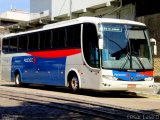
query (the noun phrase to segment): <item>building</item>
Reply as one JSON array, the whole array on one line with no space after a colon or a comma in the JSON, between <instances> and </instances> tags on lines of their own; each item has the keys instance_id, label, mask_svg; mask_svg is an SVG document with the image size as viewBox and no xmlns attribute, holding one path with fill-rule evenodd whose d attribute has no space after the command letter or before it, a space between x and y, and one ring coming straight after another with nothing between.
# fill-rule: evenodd
<instances>
[{"instance_id":1,"label":"building","mask_svg":"<svg viewBox=\"0 0 160 120\"><path fill-rule=\"evenodd\" d=\"M30 11L31 13L44 11L45 10L49 10L50 12L50 14L51 20L56 21L60 21L75 18L83 16L89 16L104 17L121 18L134 20L135 18L135 9L134 4L127 4L121 3L124 1L122 0L57 0L42 0L40 3L39 0L31 0L30 3Z\"/></svg>"},{"instance_id":2,"label":"building","mask_svg":"<svg viewBox=\"0 0 160 120\"><path fill-rule=\"evenodd\" d=\"M15 9L11 9L13 10L7 11L5 12L0 14L0 25L2 29L3 27L3 31L5 30L9 30L11 32L22 31L30 29L34 29L38 26L42 26L43 25L41 21L41 20L45 19L47 22L49 15L49 11L43 11L43 14L38 12L39 13L31 13L20 10Z\"/></svg>"}]
</instances>

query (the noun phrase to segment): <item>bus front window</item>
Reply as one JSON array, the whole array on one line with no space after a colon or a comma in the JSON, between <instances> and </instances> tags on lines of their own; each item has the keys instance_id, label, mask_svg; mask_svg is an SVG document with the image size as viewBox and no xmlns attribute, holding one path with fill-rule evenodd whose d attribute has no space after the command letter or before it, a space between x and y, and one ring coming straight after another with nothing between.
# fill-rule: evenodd
<instances>
[{"instance_id":1,"label":"bus front window","mask_svg":"<svg viewBox=\"0 0 160 120\"><path fill-rule=\"evenodd\" d=\"M152 69L152 64L151 53L149 48L149 44L147 36L146 31L143 27L129 25L119 24L103 24L103 34L104 46L102 50L102 68L111 69L139 69L137 70L144 69Z\"/></svg>"}]
</instances>

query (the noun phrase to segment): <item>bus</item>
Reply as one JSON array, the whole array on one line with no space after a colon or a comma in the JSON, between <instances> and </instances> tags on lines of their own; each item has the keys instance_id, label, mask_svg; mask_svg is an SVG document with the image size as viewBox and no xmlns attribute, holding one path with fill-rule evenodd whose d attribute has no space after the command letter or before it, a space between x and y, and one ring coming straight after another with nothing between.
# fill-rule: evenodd
<instances>
[{"instance_id":1,"label":"bus","mask_svg":"<svg viewBox=\"0 0 160 120\"><path fill-rule=\"evenodd\" d=\"M80 17L80 18L47 25L39 29L18 33L14 33L7 35L2 38L2 51L1 55L2 63L2 79L6 80L15 81L15 86L20 86L24 84L37 84L59 86L69 87L72 91L76 91L79 89L87 89L105 91L117 91L140 90L151 90L154 84L153 69L153 63L152 52L147 30L145 24L133 21L118 19L105 18L87 17Z\"/></svg>"}]
</instances>

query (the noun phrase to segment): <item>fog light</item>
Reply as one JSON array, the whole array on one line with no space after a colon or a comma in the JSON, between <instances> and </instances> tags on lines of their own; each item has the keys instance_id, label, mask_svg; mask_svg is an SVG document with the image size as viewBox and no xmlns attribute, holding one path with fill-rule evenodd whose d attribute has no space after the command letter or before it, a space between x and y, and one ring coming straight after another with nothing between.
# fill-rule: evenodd
<instances>
[{"instance_id":1,"label":"fog light","mask_svg":"<svg viewBox=\"0 0 160 120\"><path fill-rule=\"evenodd\" d=\"M153 77L149 77L144 79L146 81L153 81L155 79Z\"/></svg>"}]
</instances>

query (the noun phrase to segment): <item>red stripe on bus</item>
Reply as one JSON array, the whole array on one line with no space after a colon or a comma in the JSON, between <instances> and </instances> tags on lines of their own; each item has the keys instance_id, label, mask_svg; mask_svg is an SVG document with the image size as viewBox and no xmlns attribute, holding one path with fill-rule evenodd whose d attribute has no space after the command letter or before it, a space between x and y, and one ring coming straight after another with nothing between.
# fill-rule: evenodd
<instances>
[{"instance_id":1,"label":"red stripe on bus","mask_svg":"<svg viewBox=\"0 0 160 120\"><path fill-rule=\"evenodd\" d=\"M153 71L147 71L145 72L140 72L138 73L144 75L149 76L153 76Z\"/></svg>"},{"instance_id":2,"label":"red stripe on bus","mask_svg":"<svg viewBox=\"0 0 160 120\"><path fill-rule=\"evenodd\" d=\"M47 58L57 58L69 56L77 54L81 52L81 50L79 49L68 49L66 50L58 50L46 51L32 52L28 52L28 54L29 54L36 57Z\"/></svg>"}]
</instances>

